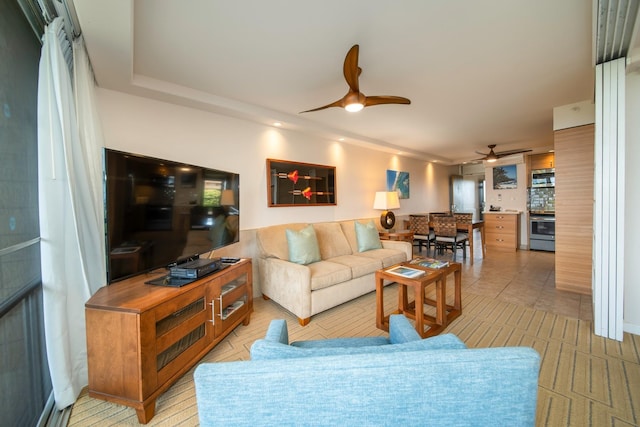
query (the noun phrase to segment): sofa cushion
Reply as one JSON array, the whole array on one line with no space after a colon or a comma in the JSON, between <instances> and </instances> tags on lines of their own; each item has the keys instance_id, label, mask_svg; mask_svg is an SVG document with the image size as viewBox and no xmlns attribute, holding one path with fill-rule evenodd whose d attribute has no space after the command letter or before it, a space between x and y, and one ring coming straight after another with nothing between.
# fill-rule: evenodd
<instances>
[{"instance_id":1,"label":"sofa cushion","mask_svg":"<svg viewBox=\"0 0 640 427\"><path fill-rule=\"evenodd\" d=\"M313 225L308 225L308 226L299 231L288 229L285 230L288 247L288 251L289 261L299 264L307 265L321 260L318 243Z\"/></svg>"},{"instance_id":2,"label":"sofa cushion","mask_svg":"<svg viewBox=\"0 0 640 427\"><path fill-rule=\"evenodd\" d=\"M342 264L322 260L308 265L307 266L311 272L311 289L312 291L325 288L333 285L351 280L352 276L351 268Z\"/></svg>"},{"instance_id":3,"label":"sofa cushion","mask_svg":"<svg viewBox=\"0 0 640 427\"><path fill-rule=\"evenodd\" d=\"M382 260L375 258L352 255L346 255L342 256L334 257L329 260L332 262L342 264L351 268L352 274L352 278L357 278L372 273L382 268Z\"/></svg>"},{"instance_id":4,"label":"sofa cushion","mask_svg":"<svg viewBox=\"0 0 640 427\"><path fill-rule=\"evenodd\" d=\"M388 267L395 264L407 261L405 253L392 249L384 249L376 249L363 252L357 254L357 256L365 257L373 259L380 260L384 268Z\"/></svg>"},{"instance_id":5,"label":"sofa cushion","mask_svg":"<svg viewBox=\"0 0 640 427\"><path fill-rule=\"evenodd\" d=\"M339 256L352 254L351 248L341 228L339 223L333 222L326 222L324 223L317 223L313 224L316 234L320 251L321 259L326 260Z\"/></svg>"},{"instance_id":6,"label":"sofa cushion","mask_svg":"<svg viewBox=\"0 0 640 427\"><path fill-rule=\"evenodd\" d=\"M379 236L379 233L372 220L365 224L355 221L355 229L358 251L359 252L364 252L370 250L377 249L381 249L382 247Z\"/></svg>"},{"instance_id":7,"label":"sofa cushion","mask_svg":"<svg viewBox=\"0 0 640 427\"><path fill-rule=\"evenodd\" d=\"M341 221L340 225L345 236L352 250L352 254L358 254L358 243L356 235L355 222L359 222L362 224L366 224L372 220L369 218L365 219L357 220L351 220Z\"/></svg>"},{"instance_id":8,"label":"sofa cushion","mask_svg":"<svg viewBox=\"0 0 640 427\"><path fill-rule=\"evenodd\" d=\"M298 231L309 225L305 223L291 223L285 224L275 225L258 229L256 233L257 237L257 245L261 258L276 258L289 261L288 248L285 229L289 229Z\"/></svg>"}]
</instances>

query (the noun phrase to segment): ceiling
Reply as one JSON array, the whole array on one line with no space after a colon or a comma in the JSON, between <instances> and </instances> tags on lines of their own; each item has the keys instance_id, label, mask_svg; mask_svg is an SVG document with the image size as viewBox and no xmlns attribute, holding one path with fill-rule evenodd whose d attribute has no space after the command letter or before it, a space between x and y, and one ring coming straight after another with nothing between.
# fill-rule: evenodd
<instances>
[{"instance_id":1,"label":"ceiling","mask_svg":"<svg viewBox=\"0 0 640 427\"><path fill-rule=\"evenodd\" d=\"M163 0L73 0L99 87L156 99L267 124L279 121L285 128L361 145L425 160L454 164L479 158L475 151L488 151L487 144L497 144L496 152L518 149L546 150L552 147L552 108L593 98L594 79L592 2L581 0L490 0L481 2L470 0L437 1L433 0L326 0L315 2L292 0ZM348 88L341 71L345 55L353 44L360 44L360 90L367 95L393 95L411 98L411 105L375 105L355 114L336 107L304 114L298 112L328 104L346 95Z\"/></svg>"}]
</instances>

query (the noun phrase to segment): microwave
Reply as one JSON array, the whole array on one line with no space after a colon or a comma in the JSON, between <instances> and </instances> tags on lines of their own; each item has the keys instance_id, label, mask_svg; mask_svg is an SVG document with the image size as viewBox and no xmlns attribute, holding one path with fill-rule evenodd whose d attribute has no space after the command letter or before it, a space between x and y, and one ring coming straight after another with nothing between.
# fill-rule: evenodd
<instances>
[{"instance_id":1,"label":"microwave","mask_svg":"<svg viewBox=\"0 0 640 427\"><path fill-rule=\"evenodd\" d=\"M542 169L532 170L531 175L531 187L555 187L555 169L551 168L552 169Z\"/></svg>"}]
</instances>

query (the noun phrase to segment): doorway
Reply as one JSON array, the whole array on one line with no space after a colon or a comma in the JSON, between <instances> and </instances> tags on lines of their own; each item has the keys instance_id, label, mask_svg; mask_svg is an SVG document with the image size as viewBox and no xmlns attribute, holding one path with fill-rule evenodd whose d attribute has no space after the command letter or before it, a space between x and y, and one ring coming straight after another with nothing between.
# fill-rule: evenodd
<instances>
[{"instance_id":1,"label":"doorway","mask_svg":"<svg viewBox=\"0 0 640 427\"><path fill-rule=\"evenodd\" d=\"M450 193L451 209L456 212L467 212L473 214L473 220L478 220L482 219L482 212L484 208L485 198L485 194L484 176L474 175L452 175L450 178Z\"/></svg>"}]
</instances>

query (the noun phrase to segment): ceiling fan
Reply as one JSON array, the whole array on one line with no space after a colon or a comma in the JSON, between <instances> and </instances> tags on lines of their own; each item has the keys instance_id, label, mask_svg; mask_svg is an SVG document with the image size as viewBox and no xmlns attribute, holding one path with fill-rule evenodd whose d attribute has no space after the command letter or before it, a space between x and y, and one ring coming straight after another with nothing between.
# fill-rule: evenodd
<instances>
[{"instance_id":1,"label":"ceiling fan","mask_svg":"<svg viewBox=\"0 0 640 427\"><path fill-rule=\"evenodd\" d=\"M513 150L496 153L492 150L496 147L496 144L487 145L490 150L489 153L484 153L477 151L475 152L477 153L484 156L484 157L480 159L475 160L483 160L489 162L495 162L497 159L508 156L532 151L531 149L521 150Z\"/></svg>"},{"instance_id":2,"label":"ceiling fan","mask_svg":"<svg viewBox=\"0 0 640 427\"><path fill-rule=\"evenodd\" d=\"M409 104L412 102L407 98L395 96L365 96L359 89L359 83L358 78L362 71L358 64L359 45L355 44L348 52L345 58L343 69L344 76L349 88L348 93L342 98L327 105L301 112L302 113L317 111L331 107L340 107L345 109L350 112L355 112L359 111L365 107L384 104Z\"/></svg>"}]
</instances>

